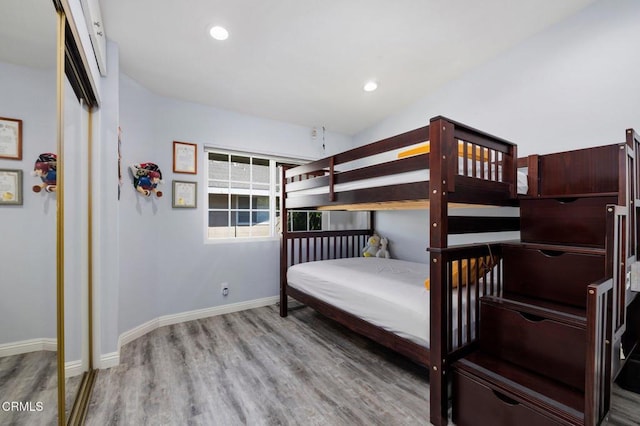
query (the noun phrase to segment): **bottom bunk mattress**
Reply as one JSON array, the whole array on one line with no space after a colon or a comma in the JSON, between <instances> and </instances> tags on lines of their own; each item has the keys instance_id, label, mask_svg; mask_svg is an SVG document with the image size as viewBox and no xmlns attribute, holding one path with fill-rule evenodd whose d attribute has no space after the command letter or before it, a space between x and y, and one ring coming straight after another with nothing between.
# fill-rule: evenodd
<instances>
[{"instance_id":1,"label":"bottom bunk mattress","mask_svg":"<svg viewBox=\"0 0 640 426\"><path fill-rule=\"evenodd\" d=\"M429 347L429 292L425 287L424 283L429 274L429 265L401 260L372 257L363 257L310 262L294 265L288 269L287 280L289 285L314 297L352 314L368 322L425 347Z\"/></svg>"},{"instance_id":2,"label":"bottom bunk mattress","mask_svg":"<svg viewBox=\"0 0 640 426\"><path fill-rule=\"evenodd\" d=\"M429 265L401 260L372 257L360 257L300 263L290 267L287 272L288 285L305 293L419 345L429 348L430 326L430 293L425 286L425 281L429 276ZM463 324L461 332L462 342L475 339L476 297L476 285L471 285L471 289L464 286L460 296L462 308L458 316L458 290L453 288L450 301L452 314L451 338L453 346L458 347L459 323ZM471 314L471 330L468 338L463 337L467 332L467 316Z\"/></svg>"}]
</instances>

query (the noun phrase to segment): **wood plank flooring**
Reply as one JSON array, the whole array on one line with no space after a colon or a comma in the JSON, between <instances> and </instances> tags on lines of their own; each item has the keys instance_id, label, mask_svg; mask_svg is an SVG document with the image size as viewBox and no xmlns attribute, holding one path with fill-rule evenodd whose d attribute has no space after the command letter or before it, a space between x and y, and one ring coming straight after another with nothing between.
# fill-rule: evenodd
<instances>
[{"instance_id":1,"label":"wood plank flooring","mask_svg":"<svg viewBox=\"0 0 640 426\"><path fill-rule=\"evenodd\" d=\"M122 347L120 366L99 372L89 407L87 425L415 425L429 425L429 400L428 371L360 336L356 335L305 307L291 310L288 318L279 318L277 306L269 306L160 328ZM640 417L640 395L616 389L609 425L638 425Z\"/></svg>"},{"instance_id":2,"label":"wood plank flooring","mask_svg":"<svg viewBox=\"0 0 640 426\"><path fill-rule=\"evenodd\" d=\"M0 410L0 425L44 425L55 424L57 420L57 369L56 352L48 351L40 351L0 358L0 403L16 401L33 403L42 402L42 411L27 411L21 412Z\"/></svg>"},{"instance_id":3,"label":"wood plank flooring","mask_svg":"<svg viewBox=\"0 0 640 426\"><path fill-rule=\"evenodd\" d=\"M0 425L24 426L57 425L57 353L53 351L38 351L18 355L14 355L0 358ZM65 387L66 393L66 410L69 415L82 375L67 378ZM27 411L4 410L2 403L21 402L26 404ZM42 403L42 410L38 411L36 403Z\"/></svg>"}]
</instances>

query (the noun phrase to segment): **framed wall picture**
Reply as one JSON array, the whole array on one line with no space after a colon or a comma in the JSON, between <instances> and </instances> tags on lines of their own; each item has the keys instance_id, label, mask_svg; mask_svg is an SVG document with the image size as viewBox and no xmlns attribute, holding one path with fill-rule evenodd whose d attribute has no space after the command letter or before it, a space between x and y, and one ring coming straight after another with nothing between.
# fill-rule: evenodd
<instances>
[{"instance_id":1,"label":"framed wall picture","mask_svg":"<svg viewBox=\"0 0 640 426\"><path fill-rule=\"evenodd\" d=\"M176 173L197 174L197 144L173 141L173 172Z\"/></svg>"},{"instance_id":2,"label":"framed wall picture","mask_svg":"<svg viewBox=\"0 0 640 426\"><path fill-rule=\"evenodd\" d=\"M172 187L173 191L172 206L174 208L197 208L197 182L193 181L182 181L172 180Z\"/></svg>"},{"instance_id":3,"label":"framed wall picture","mask_svg":"<svg viewBox=\"0 0 640 426\"><path fill-rule=\"evenodd\" d=\"M0 117L0 158L5 159L22 160L22 120L9 118Z\"/></svg>"},{"instance_id":4,"label":"framed wall picture","mask_svg":"<svg viewBox=\"0 0 640 426\"><path fill-rule=\"evenodd\" d=\"M0 205L23 205L22 176L22 170L6 169L0 169Z\"/></svg>"}]
</instances>

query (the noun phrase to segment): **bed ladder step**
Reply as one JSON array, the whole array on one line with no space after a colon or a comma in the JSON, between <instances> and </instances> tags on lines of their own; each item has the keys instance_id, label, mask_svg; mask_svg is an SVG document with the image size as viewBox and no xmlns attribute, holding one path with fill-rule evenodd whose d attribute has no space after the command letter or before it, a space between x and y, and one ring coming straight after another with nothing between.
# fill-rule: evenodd
<instances>
[{"instance_id":1,"label":"bed ladder step","mask_svg":"<svg viewBox=\"0 0 640 426\"><path fill-rule=\"evenodd\" d=\"M455 396L453 408L453 421L459 426L471 425L476 426L489 425L493 426L530 425L584 425L584 393L552 379L545 377L481 351L477 351L453 364L453 391Z\"/></svg>"},{"instance_id":2,"label":"bed ladder step","mask_svg":"<svg viewBox=\"0 0 640 426\"><path fill-rule=\"evenodd\" d=\"M480 312L481 317L479 346L482 351L513 364L561 382L584 392L587 341L586 332L586 311L581 311L568 307L533 304L521 299L514 300L496 297L485 297L481 299Z\"/></svg>"},{"instance_id":3,"label":"bed ladder step","mask_svg":"<svg viewBox=\"0 0 640 426\"><path fill-rule=\"evenodd\" d=\"M606 208L618 203L617 192L612 194L570 195L565 195L554 197L525 198L520 200L521 216L521 241L605 248ZM576 220L577 216L581 220Z\"/></svg>"},{"instance_id":4,"label":"bed ladder step","mask_svg":"<svg viewBox=\"0 0 640 426\"><path fill-rule=\"evenodd\" d=\"M509 243L503 245L502 252L504 263L504 292L512 294L517 294L525 297L538 299L582 308L586 307L586 287L590 284L598 281L606 276L606 254L605 249L522 243Z\"/></svg>"}]
</instances>

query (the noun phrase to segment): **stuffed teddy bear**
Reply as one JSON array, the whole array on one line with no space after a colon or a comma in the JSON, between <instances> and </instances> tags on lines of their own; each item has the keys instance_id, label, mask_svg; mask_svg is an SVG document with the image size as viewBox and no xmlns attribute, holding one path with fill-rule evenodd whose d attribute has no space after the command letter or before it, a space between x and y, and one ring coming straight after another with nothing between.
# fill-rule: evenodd
<instances>
[{"instance_id":1,"label":"stuffed teddy bear","mask_svg":"<svg viewBox=\"0 0 640 426\"><path fill-rule=\"evenodd\" d=\"M380 243L380 237L374 233L367 241L367 243L363 249L361 254L365 257L375 257L379 249Z\"/></svg>"},{"instance_id":2,"label":"stuffed teddy bear","mask_svg":"<svg viewBox=\"0 0 640 426\"><path fill-rule=\"evenodd\" d=\"M388 239L386 238L381 238L380 241L380 247L377 252L375 256L381 258L383 257L388 259L390 258L390 254L388 248Z\"/></svg>"}]
</instances>

